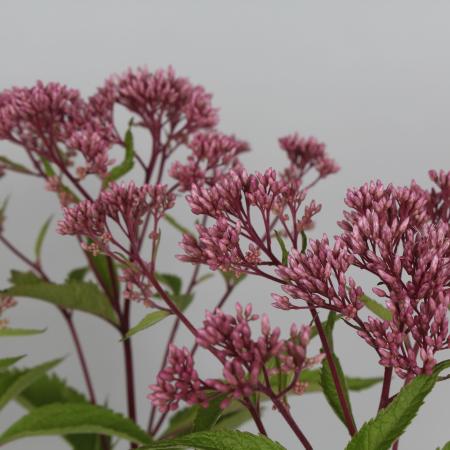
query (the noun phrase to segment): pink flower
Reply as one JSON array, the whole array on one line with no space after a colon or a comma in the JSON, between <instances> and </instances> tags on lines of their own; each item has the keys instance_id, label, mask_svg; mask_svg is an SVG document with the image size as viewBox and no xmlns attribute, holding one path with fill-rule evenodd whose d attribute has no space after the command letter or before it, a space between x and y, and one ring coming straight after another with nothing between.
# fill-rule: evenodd
<instances>
[{"instance_id":1,"label":"pink flower","mask_svg":"<svg viewBox=\"0 0 450 450\"><path fill-rule=\"evenodd\" d=\"M145 68L139 68L135 71L129 70L122 75L110 77L105 84L90 100L91 108L112 123L113 119L113 108L115 103L122 105L139 116L142 121L138 124L146 127L155 133L165 124L169 126L171 131L179 133L179 140L184 139L188 134L200 129L214 127L218 122L217 110L211 106L211 95L206 93L202 87L192 85L188 79L175 76L174 70L170 67L166 71L161 70L151 73Z\"/></svg>"},{"instance_id":2,"label":"pink flower","mask_svg":"<svg viewBox=\"0 0 450 450\"><path fill-rule=\"evenodd\" d=\"M329 158L325 150L325 144L318 142L315 138L311 137L307 139L301 137L296 133L280 138L279 141L280 147L285 150L292 165L292 169L296 168L296 175L301 178L305 176L312 168L318 172L319 178L324 178L329 175L338 172L340 168L335 161Z\"/></svg>"},{"instance_id":3,"label":"pink flower","mask_svg":"<svg viewBox=\"0 0 450 450\"><path fill-rule=\"evenodd\" d=\"M200 186L205 184L211 186L218 182L225 172L230 166L236 168L240 165L237 156L241 153L249 150L247 143L238 140L233 136L229 136L216 132L198 132L193 138L189 144L192 153L188 158L187 164L183 164L178 161L174 162L169 172L169 174L179 182L181 192L190 190L193 184Z\"/></svg>"},{"instance_id":4,"label":"pink flower","mask_svg":"<svg viewBox=\"0 0 450 450\"><path fill-rule=\"evenodd\" d=\"M194 363L191 355L186 348L179 349L173 345L170 345L168 360L168 365L157 375L157 383L149 387L153 392L147 396L158 409L162 412L177 409L180 401L184 401L190 404L200 404L205 407L208 404L207 397L203 389L202 383L198 376L197 372L194 368Z\"/></svg>"}]
</instances>

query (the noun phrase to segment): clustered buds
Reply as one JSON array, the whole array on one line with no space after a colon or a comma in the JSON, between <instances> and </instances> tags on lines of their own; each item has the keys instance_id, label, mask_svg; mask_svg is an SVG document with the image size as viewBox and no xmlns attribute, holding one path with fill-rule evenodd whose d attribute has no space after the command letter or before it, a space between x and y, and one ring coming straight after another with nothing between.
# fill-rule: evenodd
<instances>
[{"instance_id":1,"label":"clustered buds","mask_svg":"<svg viewBox=\"0 0 450 450\"><path fill-rule=\"evenodd\" d=\"M153 73L144 68L139 68L134 71L130 70L121 75L111 77L90 100L90 105L92 109L108 120L112 120L114 104L119 104L138 115L140 120L137 125L143 126L149 129L154 133L166 123L169 127L171 133L177 133L178 140L182 141L190 134L200 129L214 127L218 121L217 110L211 106L211 95L205 92L204 87L192 85L187 78L178 77L170 66L167 70L159 70Z\"/></svg>"},{"instance_id":2,"label":"clustered buds","mask_svg":"<svg viewBox=\"0 0 450 450\"><path fill-rule=\"evenodd\" d=\"M320 241L312 241L309 250L304 254L292 249L287 267L279 267L276 273L287 283L282 287L292 298L305 300L309 306L324 308L335 311L354 321L359 334L379 353L381 365L393 367L399 376L408 380L421 373L429 374L436 363L435 353L449 348L447 311L450 297L448 287L450 280L450 237L448 220L441 220L446 217L450 191L447 182L450 177L444 173L431 172L430 176L440 188L439 192L433 191L429 193L413 182L409 187L384 186L379 180L348 191L345 202L352 210L344 212L344 219L339 224L343 230L342 234L336 237L334 247L330 247L326 236ZM362 299L363 291L346 273L351 267L366 271L377 277L379 281L372 291L378 296L387 299L386 305L392 317L388 321L370 317L365 322L357 315L363 306ZM298 308L288 297L274 294L275 306L285 310Z\"/></svg>"},{"instance_id":3,"label":"clustered buds","mask_svg":"<svg viewBox=\"0 0 450 450\"><path fill-rule=\"evenodd\" d=\"M112 238L112 234L108 225L107 219L113 220L131 241L135 243L145 215L150 214L156 224L166 211L174 206L175 198L173 193L168 192L167 187L163 185L145 185L138 187L132 182L119 184L112 183L108 189L101 192L98 198L94 201L86 200L68 208L64 208L64 219L59 222L58 227L59 234L85 236L95 242L93 246L88 245L87 250L95 251L104 250Z\"/></svg>"},{"instance_id":4,"label":"clustered buds","mask_svg":"<svg viewBox=\"0 0 450 450\"><path fill-rule=\"evenodd\" d=\"M173 349L171 355L176 354L179 358L179 372L173 369L173 358L169 362L169 366L160 372L157 385L151 386L152 392L149 396L153 403L163 411L176 408L180 399L190 403L194 402L202 404L215 393L225 395L220 407L225 408L232 399L246 399L254 393L264 388L268 378L279 370L295 374L294 386L302 369L320 361L321 357L309 359L306 356L306 349L309 342L310 329L306 325L298 328L294 325L291 327L290 338L286 340L280 339L281 330L277 327L272 329L267 314L261 317L261 335L257 338L252 338L251 322L258 320L260 316L253 314L251 304L243 308L238 302L235 315L229 315L217 309L213 312L207 312L201 329L197 333L197 344L213 351L223 365L222 379L211 379L201 380L194 369L192 357L187 350ZM280 360L280 369L273 368L269 363L274 357ZM192 376L183 376L188 373Z\"/></svg>"},{"instance_id":5,"label":"clustered buds","mask_svg":"<svg viewBox=\"0 0 450 450\"><path fill-rule=\"evenodd\" d=\"M320 206L313 202L306 207L303 216L298 215L306 194L300 187L299 183L290 182L277 174L272 168L263 173L249 174L244 170L232 170L223 176L210 188L193 185L191 192L187 199L193 213L213 217L217 222L210 228L202 226L197 227L200 236L198 241L191 236L184 236L181 246L186 252L178 258L185 261L208 264L211 269L233 270L237 273L246 272L250 273L260 264L274 263L274 258L271 246L274 225L278 220L282 223L286 234L296 244L301 232L311 226L313 216L320 211ZM245 238L249 243L246 250L241 243ZM262 227L255 225L258 213ZM263 252L270 260L261 258Z\"/></svg>"},{"instance_id":6,"label":"clustered buds","mask_svg":"<svg viewBox=\"0 0 450 450\"><path fill-rule=\"evenodd\" d=\"M336 162L327 155L325 148L325 144L318 142L316 138L312 137L308 139L301 137L297 133L279 138L279 145L286 153L292 165L287 169L286 174L290 179L302 178L311 170L315 170L318 174L316 179L311 184L315 184L319 179L324 178L331 174L337 173L340 169Z\"/></svg>"},{"instance_id":7,"label":"clustered buds","mask_svg":"<svg viewBox=\"0 0 450 450\"><path fill-rule=\"evenodd\" d=\"M206 185L211 186L218 182L230 167L235 168L240 166L237 156L242 153L248 151L249 148L246 142L238 140L233 136L229 136L218 132L200 132L195 134L188 146L192 152L185 165L178 161L174 162L169 172L172 177L178 181L179 185L179 190L184 192L190 190L193 184L200 186Z\"/></svg>"}]
</instances>

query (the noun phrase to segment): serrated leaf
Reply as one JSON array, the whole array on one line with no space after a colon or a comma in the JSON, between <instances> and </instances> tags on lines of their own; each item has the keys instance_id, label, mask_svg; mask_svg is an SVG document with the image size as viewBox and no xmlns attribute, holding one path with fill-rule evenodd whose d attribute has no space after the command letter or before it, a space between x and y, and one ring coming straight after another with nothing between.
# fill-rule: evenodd
<instances>
[{"instance_id":1,"label":"serrated leaf","mask_svg":"<svg viewBox=\"0 0 450 450\"><path fill-rule=\"evenodd\" d=\"M336 387L333 380L332 372L327 359L324 359L322 365L320 382L325 396L328 402L336 414L346 426L346 421L344 416ZM343 390L344 396L350 411L351 416L352 415L351 406L346 379L338 358L333 352L333 359L341 386Z\"/></svg>"},{"instance_id":2,"label":"serrated leaf","mask_svg":"<svg viewBox=\"0 0 450 450\"><path fill-rule=\"evenodd\" d=\"M109 436L119 437L135 443L146 444L151 442L150 437L137 425L129 419L104 407L89 404L77 403L56 403L36 408L20 419L7 429L0 438L0 446L21 438L34 436L65 435L85 433L101 434Z\"/></svg>"},{"instance_id":3,"label":"serrated leaf","mask_svg":"<svg viewBox=\"0 0 450 450\"><path fill-rule=\"evenodd\" d=\"M0 372L2 372L6 370L8 368L13 365L20 360L26 356L24 355L19 355L21 356L2 358L0 360Z\"/></svg>"},{"instance_id":4,"label":"serrated leaf","mask_svg":"<svg viewBox=\"0 0 450 450\"><path fill-rule=\"evenodd\" d=\"M124 142L125 146L125 155L122 163L112 168L103 181L103 188L106 188L110 182L115 181L122 177L130 171L131 171L134 165L134 141L132 132L130 126L125 134Z\"/></svg>"},{"instance_id":5,"label":"serrated leaf","mask_svg":"<svg viewBox=\"0 0 450 450\"><path fill-rule=\"evenodd\" d=\"M173 294L178 295L181 293L182 285L182 279L178 276L173 274L165 273L156 273L155 276L158 281L171 289Z\"/></svg>"},{"instance_id":6,"label":"serrated leaf","mask_svg":"<svg viewBox=\"0 0 450 450\"><path fill-rule=\"evenodd\" d=\"M51 216L45 221L40 230L37 237L34 249L35 255L38 261L39 260L40 260L42 248L43 243L49 228L49 226L52 220L53 216Z\"/></svg>"},{"instance_id":7,"label":"serrated leaf","mask_svg":"<svg viewBox=\"0 0 450 450\"><path fill-rule=\"evenodd\" d=\"M376 315L383 320L391 321L392 317L392 313L385 307L379 303L375 300L363 294L360 299L365 305L368 309Z\"/></svg>"},{"instance_id":8,"label":"serrated leaf","mask_svg":"<svg viewBox=\"0 0 450 450\"><path fill-rule=\"evenodd\" d=\"M426 397L431 391L436 383L440 372L450 367L450 360L446 360L436 365L432 375L420 375L413 379L410 383L403 387L390 404L379 412L376 417L365 423L348 444L345 450L387 450L402 434L415 416L422 405Z\"/></svg>"},{"instance_id":9,"label":"serrated leaf","mask_svg":"<svg viewBox=\"0 0 450 450\"><path fill-rule=\"evenodd\" d=\"M148 314L134 327L130 328L124 339L124 340L129 338L137 333L150 327L154 325L170 315L171 315L171 312L158 310L152 312Z\"/></svg>"},{"instance_id":10,"label":"serrated leaf","mask_svg":"<svg viewBox=\"0 0 450 450\"><path fill-rule=\"evenodd\" d=\"M55 359L26 370L6 372L0 373L0 409L2 409L8 402L16 397L29 386L45 373L60 363L63 359Z\"/></svg>"},{"instance_id":11,"label":"serrated leaf","mask_svg":"<svg viewBox=\"0 0 450 450\"><path fill-rule=\"evenodd\" d=\"M10 288L0 292L0 296L17 296L37 299L52 303L60 307L87 312L103 318L113 323L118 323L117 317L108 299L98 288L94 283L73 281L63 284L59 284L42 281L33 274L14 271L11 280L15 284Z\"/></svg>"},{"instance_id":12,"label":"serrated leaf","mask_svg":"<svg viewBox=\"0 0 450 450\"><path fill-rule=\"evenodd\" d=\"M85 396L66 384L66 382L55 375L44 374L20 394L16 399L21 405L29 411L38 407L54 403L89 403ZM74 434L63 437L71 445L74 450L93 450L102 449L99 446L101 440L100 436L92 434Z\"/></svg>"},{"instance_id":13,"label":"serrated leaf","mask_svg":"<svg viewBox=\"0 0 450 450\"><path fill-rule=\"evenodd\" d=\"M279 245L282 252L282 263L285 267L287 265L289 253L286 247L285 243L283 239L278 231L275 231L275 235Z\"/></svg>"},{"instance_id":14,"label":"serrated leaf","mask_svg":"<svg viewBox=\"0 0 450 450\"><path fill-rule=\"evenodd\" d=\"M207 450L287 450L279 444L263 436L258 436L250 433L231 430L216 430L194 433L175 439L155 442L150 445L141 448L141 450L148 449L171 449L173 448L180 449L193 447L198 449Z\"/></svg>"},{"instance_id":15,"label":"serrated leaf","mask_svg":"<svg viewBox=\"0 0 450 450\"><path fill-rule=\"evenodd\" d=\"M29 336L43 333L47 330L45 329L32 329L10 328L0 328L0 337L10 337Z\"/></svg>"},{"instance_id":16,"label":"serrated leaf","mask_svg":"<svg viewBox=\"0 0 450 450\"><path fill-rule=\"evenodd\" d=\"M193 427L193 432L197 432L210 430L216 423L222 414L224 412L220 406L222 402L225 398L225 395L221 395L216 398L209 401L209 405L205 408L201 407L198 408Z\"/></svg>"}]
</instances>

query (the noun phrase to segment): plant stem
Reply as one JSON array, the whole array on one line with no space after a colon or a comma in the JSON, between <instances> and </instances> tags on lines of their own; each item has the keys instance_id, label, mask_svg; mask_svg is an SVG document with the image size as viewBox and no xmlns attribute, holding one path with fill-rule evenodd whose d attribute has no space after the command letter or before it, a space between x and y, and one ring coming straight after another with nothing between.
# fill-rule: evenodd
<instances>
[{"instance_id":1,"label":"plant stem","mask_svg":"<svg viewBox=\"0 0 450 450\"><path fill-rule=\"evenodd\" d=\"M134 385L134 371L132 347L131 340L126 338L123 342L123 346L125 362L127 393L128 414L130 418L134 421L136 421L135 390ZM124 337L129 329L129 321L131 305L131 301L127 300L129 301L125 301L124 309L124 313L121 319L122 323L122 331Z\"/></svg>"},{"instance_id":2,"label":"plant stem","mask_svg":"<svg viewBox=\"0 0 450 450\"><path fill-rule=\"evenodd\" d=\"M344 394L343 388L340 381L334 360L333 355L328 342L319 317L317 312L314 307L309 307L311 313L320 337L323 349L326 355L326 358L329 365L332 376L346 423L350 435L353 436L357 431L350 409Z\"/></svg>"},{"instance_id":3,"label":"plant stem","mask_svg":"<svg viewBox=\"0 0 450 450\"><path fill-rule=\"evenodd\" d=\"M297 424L288 410L281 400L276 397L270 390L264 389L265 393L270 397L273 403L279 412L283 417L296 435L306 450L313 450L312 446Z\"/></svg>"},{"instance_id":4,"label":"plant stem","mask_svg":"<svg viewBox=\"0 0 450 450\"><path fill-rule=\"evenodd\" d=\"M68 311L63 308L58 307L64 318L65 319L72 337L85 381L91 403L96 404L96 399L95 394L84 352L76 329L74 325L71 312ZM0 241L16 256L41 276L44 281L50 282L49 278L39 265L32 261L4 236L0 234Z\"/></svg>"},{"instance_id":5,"label":"plant stem","mask_svg":"<svg viewBox=\"0 0 450 450\"><path fill-rule=\"evenodd\" d=\"M267 436L267 433L264 426L260 416L256 410L250 399L247 398L244 404L249 411L258 429L258 430L262 435Z\"/></svg>"},{"instance_id":6,"label":"plant stem","mask_svg":"<svg viewBox=\"0 0 450 450\"><path fill-rule=\"evenodd\" d=\"M75 328L71 314L65 310L61 309L61 311L65 319L70 331L76 350L85 381L88 390L89 396L91 403L96 404L96 399L95 394L84 354L77 332Z\"/></svg>"},{"instance_id":7,"label":"plant stem","mask_svg":"<svg viewBox=\"0 0 450 450\"><path fill-rule=\"evenodd\" d=\"M389 394L392 377L392 373L393 371L392 367L386 367L384 373L384 377L381 395L380 398L379 406L378 411L386 407L389 401Z\"/></svg>"}]
</instances>

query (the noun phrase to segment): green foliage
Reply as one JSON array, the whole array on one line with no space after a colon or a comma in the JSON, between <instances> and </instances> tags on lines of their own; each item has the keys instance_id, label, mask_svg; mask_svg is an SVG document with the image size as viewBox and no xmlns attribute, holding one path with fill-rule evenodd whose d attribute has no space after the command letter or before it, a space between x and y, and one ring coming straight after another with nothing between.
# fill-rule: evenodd
<instances>
[{"instance_id":1,"label":"green foliage","mask_svg":"<svg viewBox=\"0 0 450 450\"><path fill-rule=\"evenodd\" d=\"M369 310L383 320L387 320L388 321L392 319L392 314L387 308L383 306L375 300L371 298L366 295L362 295L361 300Z\"/></svg>"},{"instance_id":2,"label":"green foliage","mask_svg":"<svg viewBox=\"0 0 450 450\"><path fill-rule=\"evenodd\" d=\"M122 177L126 174L131 171L134 166L134 141L132 131L131 132L132 123L130 123L129 127L126 132L124 137L125 151L125 155L123 161L118 165L112 168L108 175L104 178L103 183L103 188L105 188L112 182L117 180Z\"/></svg>"},{"instance_id":3,"label":"green foliage","mask_svg":"<svg viewBox=\"0 0 450 450\"><path fill-rule=\"evenodd\" d=\"M16 399L23 407L30 411L35 408L49 404L56 403L89 403L84 395L67 385L66 382L55 375L44 374L20 394ZM63 437L71 445L74 450L96 450L100 448L99 446L101 439L99 435L91 434L71 434Z\"/></svg>"},{"instance_id":4,"label":"green foliage","mask_svg":"<svg viewBox=\"0 0 450 450\"><path fill-rule=\"evenodd\" d=\"M44 375L47 371L51 369L60 363L63 359L55 359L29 369L17 371L0 372L0 410L10 401L14 399L39 378Z\"/></svg>"},{"instance_id":5,"label":"green foliage","mask_svg":"<svg viewBox=\"0 0 450 450\"><path fill-rule=\"evenodd\" d=\"M14 357L9 357L0 359L0 372L2 372L6 370L8 368L13 365L24 357L25 357L25 355L22 355Z\"/></svg>"},{"instance_id":6,"label":"green foliage","mask_svg":"<svg viewBox=\"0 0 450 450\"><path fill-rule=\"evenodd\" d=\"M432 390L438 378L439 373L450 365L448 361L437 365L431 376L423 375L418 376L407 385L403 387L392 402L385 408L380 411L377 416L364 424L358 432L347 445L346 450L387 450L402 434L415 416L422 405L426 397Z\"/></svg>"},{"instance_id":7,"label":"green foliage","mask_svg":"<svg viewBox=\"0 0 450 450\"><path fill-rule=\"evenodd\" d=\"M29 336L43 333L47 330L45 329L32 329L10 328L0 328L0 337L10 337Z\"/></svg>"},{"instance_id":8,"label":"green foliage","mask_svg":"<svg viewBox=\"0 0 450 450\"><path fill-rule=\"evenodd\" d=\"M221 274L227 286L235 286L242 282L247 276L246 274L240 274L238 277L234 272L230 272L220 271Z\"/></svg>"},{"instance_id":9,"label":"green foliage","mask_svg":"<svg viewBox=\"0 0 450 450\"><path fill-rule=\"evenodd\" d=\"M89 271L89 268L84 266L85 267L76 268L69 272L66 278L65 282L78 281L83 281L86 275Z\"/></svg>"},{"instance_id":10,"label":"green foliage","mask_svg":"<svg viewBox=\"0 0 450 450\"><path fill-rule=\"evenodd\" d=\"M211 400L207 408L199 407L194 421L193 428L192 432L198 432L210 430L216 423L221 415L222 415L223 411L220 407L221 402L225 399L225 395L221 395L216 398Z\"/></svg>"},{"instance_id":11,"label":"green foliage","mask_svg":"<svg viewBox=\"0 0 450 450\"><path fill-rule=\"evenodd\" d=\"M137 425L129 419L104 407L81 403L54 403L34 409L11 426L0 437L0 446L24 437L55 435L65 435L85 433L91 433L117 437L141 444L147 444L152 441L147 434Z\"/></svg>"},{"instance_id":12,"label":"green foliage","mask_svg":"<svg viewBox=\"0 0 450 450\"><path fill-rule=\"evenodd\" d=\"M128 339L135 334L152 326L159 322L170 315L172 314L167 311L158 310L152 312L148 314L135 326L129 329L124 339Z\"/></svg>"},{"instance_id":13,"label":"green foliage","mask_svg":"<svg viewBox=\"0 0 450 450\"><path fill-rule=\"evenodd\" d=\"M331 369L327 359L324 359L322 365L320 383L326 398L333 410L343 423L346 424L346 422L337 391L333 378ZM344 393L345 398L351 414L351 406L346 379L338 358L333 352L333 358L340 383Z\"/></svg>"},{"instance_id":14,"label":"green foliage","mask_svg":"<svg viewBox=\"0 0 450 450\"><path fill-rule=\"evenodd\" d=\"M53 217L51 216L45 221L40 230L37 237L35 244L34 250L36 258L39 261L41 257L42 246L47 233L51 222Z\"/></svg>"},{"instance_id":15,"label":"green foliage","mask_svg":"<svg viewBox=\"0 0 450 450\"><path fill-rule=\"evenodd\" d=\"M13 271L11 278L13 286L1 292L0 296L17 296L37 299L49 302L64 308L78 310L93 314L113 323L119 323L116 315L108 299L98 288L94 283L72 281L61 284L46 282L41 280L30 272L21 272Z\"/></svg>"},{"instance_id":16,"label":"green foliage","mask_svg":"<svg viewBox=\"0 0 450 450\"><path fill-rule=\"evenodd\" d=\"M448 442L444 445L444 447L436 449L439 450L450 450L450 441Z\"/></svg>"},{"instance_id":17,"label":"green foliage","mask_svg":"<svg viewBox=\"0 0 450 450\"><path fill-rule=\"evenodd\" d=\"M101 254L96 255L88 254L90 261L95 272L100 279L102 285L106 287L108 295L113 296L115 292L116 288L115 283L117 283L117 271L115 262L110 258L105 255Z\"/></svg>"},{"instance_id":18,"label":"green foliage","mask_svg":"<svg viewBox=\"0 0 450 450\"><path fill-rule=\"evenodd\" d=\"M173 294L178 295L181 293L182 285L182 279L176 275L165 273L158 273L154 275L158 281L163 284L170 288Z\"/></svg>"},{"instance_id":19,"label":"green foliage","mask_svg":"<svg viewBox=\"0 0 450 450\"><path fill-rule=\"evenodd\" d=\"M302 246L301 253L305 253L307 246L308 240L306 234L303 229L301 232L302 242Z\"/></svg>"},{"instance_id":20,"label":"green foliage","mask_svg":"<svg viewBox=\"0 0 450 450\"><path fill-rule=\"evenodd\" d=\"M22 165L13 161L6 157L2 156L0 156L0 162L4 164L8 170L14 171L19 173L28 174L32 173L29 169Z\"/></svg>"},{"instance_id":21,"label":"green foliage","mask_svg":"<svg viewBox=\"0 0 450 450\"><path fill-rule=\"evenodd\" d=\"M287 265L289 253L286 247L285 243L283 239L278 231L275 231L275 235L281 250L282 254L282 263L285 267Z\"/></svg>"},{"instance_id":22,"label":"green foliage","mask_svg":"<svg viewBox=\"0 0 450 450\"><path fill-rule=\"evenodd\" d=\"M274 442L263 436L258 436L250 433L230 430L217 430L215 431L207 431L190 434L179 438L163 441L156 441L150 445L141 448L141 450L148 449L181 449L194 447L195 448L205 450L286 450L279 444Z\"/></svg>"}]
</instances>

